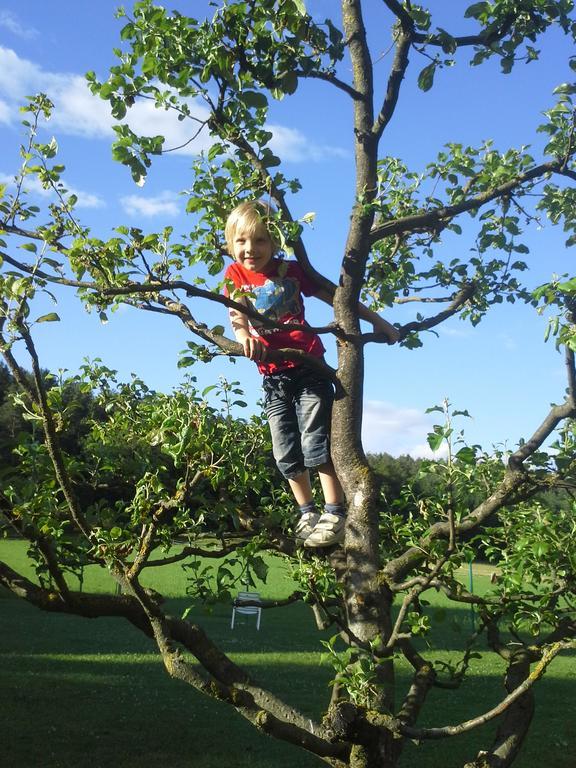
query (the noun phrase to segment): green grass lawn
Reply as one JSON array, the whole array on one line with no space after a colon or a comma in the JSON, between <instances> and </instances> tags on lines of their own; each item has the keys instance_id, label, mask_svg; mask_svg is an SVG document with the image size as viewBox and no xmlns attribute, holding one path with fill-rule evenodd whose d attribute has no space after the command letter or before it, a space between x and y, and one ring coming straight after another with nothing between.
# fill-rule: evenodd
<instances>
[{"instance_id":1,"label":"green grass lawn","mask_svg":"<svg viewBox=\"0 0 576 768\"><path fill-rule=\"evenodd\" d=\"M47 614L0 592L0 711L4 713L0 752L1 768L185 768L222 768L312 767L325 764L312 756L259 734L229 707L206 698L166 675L152 642L127 623L114 619L87 620L71 616ZM188 618L199 623L238 662L247 666L258 680L314 718L327 703L332 669L318 658L319 639L331 635L317 631L308 608L298 605L265 611L260 632L255 631L255 617L238 617L235 631L230 630L230 606L218 605L211 614L195 606ZM537 712L533 729L517 765L521 768L573 768L576 764L575 704L576 676L574 657L565 655L555 662L539 686ZM493 706L501 695L500 667L489 655L476 662L462 692L455 694L437 689L431 692L424 725L442 725L459 722ZM419 746L409 745L402 763L407 768L459 768L485 743L494 726L489 725L475 733L473 741L457 739ZM454 629L470 626L469 612L449 609L435 642L434 657L445 658L448 649L460 647L465 634ZM190 604L185 595L185 575L174 565L162 579L150 582L169 598L169 612L180 615ZM264 597L278 598L290 593L292 586L280 561L261 590ZM0 558L24 571L25 548L21 543L0 541ZM89 568L84 589L114 591L112 579L97 569ZM399 694L409 686L409 669L400 665L398 677ZM475 573L475 590L486 589L489 578ZM442 609L441 600L434 594L430 601Z\"/></svg>"}]
</instances>

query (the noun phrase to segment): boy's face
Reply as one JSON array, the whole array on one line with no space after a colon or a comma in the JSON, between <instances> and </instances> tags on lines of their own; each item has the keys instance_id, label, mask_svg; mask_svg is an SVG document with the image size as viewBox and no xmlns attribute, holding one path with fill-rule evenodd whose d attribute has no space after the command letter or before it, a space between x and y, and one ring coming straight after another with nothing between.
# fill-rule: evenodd
<instances>
[{"instance_id":1,"label":"boy's face","mask_svg":"<svg viewBox=\"0 0 576 768\"><path fill-rule=\"evenodd\" d=\"M258 228L250 233L246 230L240 224L237 228L234 236L233 245L233 255L235 260L244 266L248 271L259 272L265 272L271 261L273 256L273 245L265 227Z\"/></svg>"}]
</instances>

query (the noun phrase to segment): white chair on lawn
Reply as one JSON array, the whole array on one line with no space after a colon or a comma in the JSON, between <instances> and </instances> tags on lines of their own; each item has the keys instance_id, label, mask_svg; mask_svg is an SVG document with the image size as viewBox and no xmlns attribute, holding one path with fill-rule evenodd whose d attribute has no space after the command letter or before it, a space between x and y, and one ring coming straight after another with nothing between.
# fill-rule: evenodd
<instances>
[{"instance_id":1,"label":"white chair on lawn","mask_svg":"<svg viewBox=\"0 0 576 768\"><path fill-rule=\"evenodd\" d=\"M260 627L261 616L260 593L256 592L240 591L233 602L231 622L231 629L234 629L235 617L236 613L247 615L257 615L256 627L258 631Z\"/></svg>"}]
</instances>

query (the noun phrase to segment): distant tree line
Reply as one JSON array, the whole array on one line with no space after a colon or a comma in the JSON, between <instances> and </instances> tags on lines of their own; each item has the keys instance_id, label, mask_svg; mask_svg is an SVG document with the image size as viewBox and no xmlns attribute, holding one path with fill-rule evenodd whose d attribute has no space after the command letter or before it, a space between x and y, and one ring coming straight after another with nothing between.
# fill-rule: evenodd
<instances>
[{"instance_id":1,"label":"distant tree line","mask_svg":"<svg viewBox=\"0 0 576 768\"><path fill-rule=\"evenodd\" d=\"M6 364L0 362L0 459L3 466L13 466L18 463L14 450L22 433L27 434L42 433L42 427L37 419L32 418L32 414L22 407L21 392ZM75 415L67 421L65 429L60 430L64 449L72 453L80 451L83 438L89 430L88 420L103 415L90 392L83 391L77 383L68 380L63 389L63 401L69 412ZM47 371L43 371L47 389L50 390L58 381L57 377ZM34 381L31 372L22 371L29 386L34 388Z\"/></svg>"}]
</instances>

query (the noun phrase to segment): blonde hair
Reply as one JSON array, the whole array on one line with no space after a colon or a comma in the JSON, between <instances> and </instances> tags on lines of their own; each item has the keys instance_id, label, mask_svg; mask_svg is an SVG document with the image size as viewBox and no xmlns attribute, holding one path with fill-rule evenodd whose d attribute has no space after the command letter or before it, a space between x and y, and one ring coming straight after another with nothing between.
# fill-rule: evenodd
<instances>
[{"instance_id":1,"label":"blonde hair","mask_svg":"<svg viewBox=\"0 0 576 768\"><path fill-rule=\"evenodd\" d=\"M250 236L260 233L265 232L272 244L274 254L280 249L280 245L269 225L270 218L274 213L274 209L266 203L259 201L249 201L242 203L234 208L227 218L224 233L228 252L232 257L234 254L234 241L237 231L240 229Z\"/></svg>"}]
</instances>

